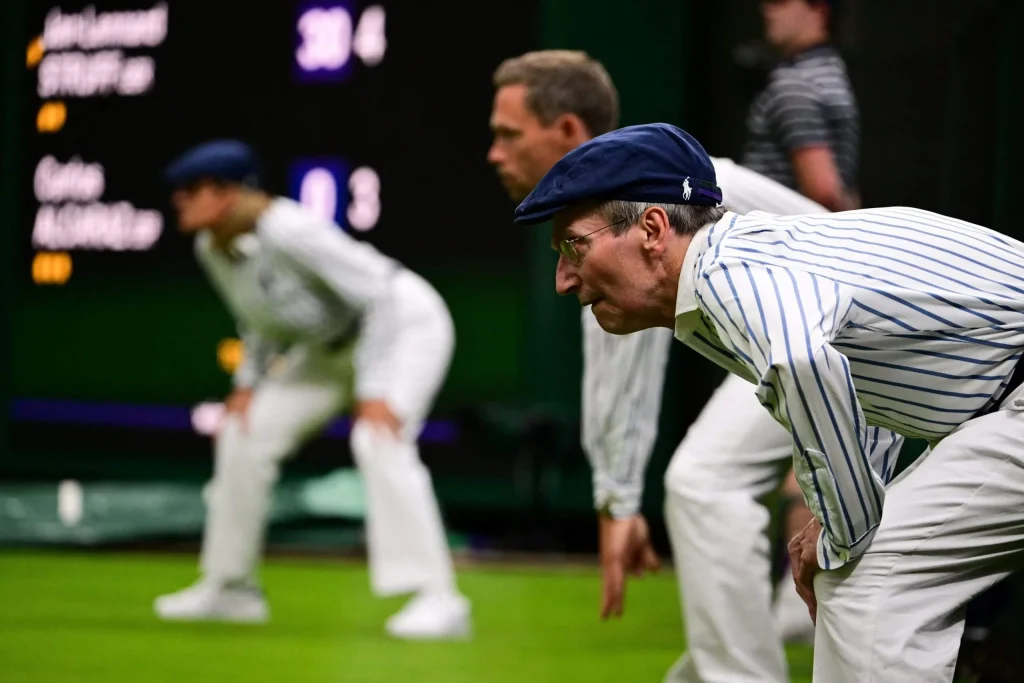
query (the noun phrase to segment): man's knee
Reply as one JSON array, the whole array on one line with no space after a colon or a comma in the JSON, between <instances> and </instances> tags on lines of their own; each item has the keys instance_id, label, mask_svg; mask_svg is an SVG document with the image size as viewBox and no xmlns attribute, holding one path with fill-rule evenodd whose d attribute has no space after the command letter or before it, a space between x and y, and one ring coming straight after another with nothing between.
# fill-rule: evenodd
<instances>
[{"instance_id":1,"label":"man's knee","mask_svg":"<svg viewBox=\"0 0 1024 683\"><path fill-rule=\"evenodd\" d=\"M394 434L385 428L366 421L355 421L350 437L350 448L356 465L365 470L369 469L378 470L392 468L412 469L422 467L415 440L408 435Z\"/></svg>"},{"instance_id":2,"label":"man's knee","mask_svg":"<svg viewBox=\"0 0 1024 683\"><path fill-rule=\"evenodd\" d=\"M264 468L277 465L280 461L291 455L298 447L301 440L299 436L294 430L284 429L267 421L250 419L246 420L232 416L225 421L217 438L216 448L217 470L230 471L240 469Z\"/></svg>"},{"instance_id":3,"label":"man's knee","mask_svg":"<svg viewBox=\"0 0 1024 683\"><path fill-rule=\"evenodd\" d=\"M664 484L666 497L685 499L689 497L693 480L697 473L695 470L700 469L694 465L694 459L686 457L686 452L681 449L674 454L664 475Z\"/></svg>"},{"instance_id":4,"label":"man's knee","mask_svg":"<svg viewBox=\"0 0 1024 683\"><path fill-rule=\"evenodd\" d=\"M664 477L666 496L680 500L708 500L714 498L723 498L743 492L744 487L736 477L728 475L727 468L722 466L728 459L728 454L714 454L706 452L700 452L687 448L684 443L676 452L670 462Z\"/></svg>"}]
</instances>

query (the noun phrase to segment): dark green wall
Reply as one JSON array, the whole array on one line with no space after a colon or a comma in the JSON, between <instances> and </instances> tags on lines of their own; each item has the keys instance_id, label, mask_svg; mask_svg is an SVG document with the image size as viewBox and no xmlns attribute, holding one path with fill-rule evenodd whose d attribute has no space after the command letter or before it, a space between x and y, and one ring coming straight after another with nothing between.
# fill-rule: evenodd
<instances>
[{"instance_id":1,"label":"dark green wall","mask_svg":"<svg viewBox=\"0 0 1024 683\"><path fill-rule=\"evenodd\" d=\"M627 5L611 0L548 0L541 5L541 47L547 49L582 49L605 65L619 91L621 110L620 126L663 121L685 126L690 44L688 0L638 0ZM526 353L534 380L530 394L536 403L568 418L569 440L579 440L575 420L579 413L582 366L580 309L575 297L561 298L554 291L555 254L550 248L550 225L534 228L530 270L530 344ZM658 516L662 498L662 475L668 460L720 373L677 344L672 353L665 390L658 441L648 471L645 504L648 513ZM581 457L575 465L580 476L565 478L556 498L575 501L582 508L590 505L590 482ZM682 404L683 383L677 379L688 375L688 400L695 406L687 410ZM697 375L685 372L686 364L696 361Z\"/></svg>"},{"instance_id":2,"label":"dark green wall","mask_svg":"<svg viewBox=\"0 0 1024 683\"><path fill-rule=\"evenodd\" d=\"M221 338L236 336L232 320L208 284L198 272L187 277L141 279L127 282L122 277L69 283L66 287L39 287L24 283L25 273L19 271L18 306L14 312L11 351L16 362L10 375L14 395L165 404L187 403L222 396L229 387L229 377L217 364L216 347ZM441 408L482 400L518 401L523 383L520 371L524 334L525 305L520 276L471 271L427 274L448 303L456 322L458 351L439 403Z\"/></svg>"},{"instance_id":3,"label":"dark green wall","mask_svg":"<svg viewBox=\"0 0 1024 683\"><path fill-rule=\"evenodd\" d=\"M1008 0L1004 5L996 34L1000 42L1000 56L998 72L998 91L997 120L994 128L996 164L994 196L994 228L1017 239L1024 240L1024 228L1019 219L1020 192L1024 185L1024 165L1020 162L1024 155L1024 44L1021 33L1024 29L1024 0Z\"/></svg>"},{"instance_id":4,"label":"dark green wall","mask_svg":"<svg viewBox=\"0 0 1024 683\"><path fill-rule=\"evenodd\" d=\"M685 20L688 3L681 0L639 0L625 5L613 0L547 0L542 3L540 47L546 49L581 49L603 63L619 89L622 125L662 121L682 123L685 87L684 64L687 30ZM578 414L580 397L581 357L580 310L575 298L561 298L554 293L554 267L557 259L550 247L548 225L534 228L530 270L530 344L527 357L533 380L530 395L538 403L570 416Z\"/></svg>"}]
</instances>

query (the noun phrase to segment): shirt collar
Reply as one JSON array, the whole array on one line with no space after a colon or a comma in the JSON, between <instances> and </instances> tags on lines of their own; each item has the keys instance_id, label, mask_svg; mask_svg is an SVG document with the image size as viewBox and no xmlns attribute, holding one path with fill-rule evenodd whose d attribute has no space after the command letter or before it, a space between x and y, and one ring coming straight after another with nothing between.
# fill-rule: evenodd
<instances>
[{"instance_id":1,"label":"shirt collar","mask_svg":"<svg viewBox=\"0 0 1024 683\"><path fill-rule=\"evenodd\" d=\"M199 237L205 249L216 253L232 262L239 262L253 258L259 253L260 247L259 239L253 231L240 234L233 238L226 251L221 251L214 246L214 239L212 234L205 230Z\"/></svg>"},{"instance_id":2,"label":"shirt collar","mask_svg":"<svg viewBox=\"0 0 1024 683\"><path fill-rule=\"evenodd\" d=\"M714 224L708 224L694 234L687 248L680 274L677 292L675 315L679 316L697 309L698 305L696 294L696 269L698 260L703 250L703 246L707 240L707 235Z\"/></svg>"},{"instance_id":3,"label":"shirt collar","mask_svg":"<svg viewBox=\"0 0 1024 683\"><path fill-rule=\"evenodd\" d=\"M718 222L706 225L695 233L688 246L681 269L677 291L675 315L675 333L677 338L685 341L699 323L701 317L696 290L698 276L697 272L701 258L708 250L721 240L740 215L728 210Z\"/></svg>"},{"instance_id":4,"label":"shirt collar","mask_svg":"<svg viewBox=\"0 0 1024 683\"><path fill-rule=\"evenodd\" d=\"M279 213L288 200L279 197L272 200L264 212L258 217L252 230L237 235L232 241L230 251L242 259L249 259L254 257L259 253L261 245L260 234L268 221L273 222L275 214Z\"/></svg>"},{"instance_id":5,"label":"shirt collar","mask_svg":"<svg viewBox=\"0 0 1024 683\"><path fill-rule=\"evenodd\" d=\"M839 55L834 47L827 43L820 43L811 46L799 52L784 60L785 63L792 64L797 64L803 61L817 57L831 57Z\"/></svg>"}]
</instances>

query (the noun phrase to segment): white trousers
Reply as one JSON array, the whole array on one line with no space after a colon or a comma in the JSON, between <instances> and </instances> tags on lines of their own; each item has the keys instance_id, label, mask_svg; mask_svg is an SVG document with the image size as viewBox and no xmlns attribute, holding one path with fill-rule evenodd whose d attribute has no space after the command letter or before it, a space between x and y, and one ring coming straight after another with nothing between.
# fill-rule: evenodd
<instances>
[{"instance_id":1,"label":"white trousers","mask_svg":"<svg viewBox=\"0 0 1024 683\"><path fill-rule=\"evenodd\" d=\"M398 416L406 426L400 439L358 422L352 428L350 444L366 490L368 510L366 520L371 586L378 596L420 591L453 591L454 575L439 508L433 490L430 474L420 459L416 440L438 390L446 375L455 343L451 317L441 297L426 281L408 270L395 275L393 304L399 332L387 352L391 355L392 381L384 397L396 406L414 406ZM352 348L332 353L312 346L296 346L284 357L282 367L259 384L245 419L227 418L216 440L214 475L207 492L208 510L200 565L207 578L226 583L255 582L275 482L282 462L319 431L351 402Z\"/></svg>"},{"instance_id":2,"label":"white trousers","mask_svg":"<svg viewBox=\"0 0 1024 683\"><path fill-rule=\"evenodd\" d=\"M771 545L767 536L770 514L757 499L778 488L792 461L792 438L757 401L753 385L730 374L714 393L676 451L665 474L665 514L678 579L688 650L665 679L674 683L783 683L789 680L782 639L772 612ZM784 582L782 599L799 599L791 582Z\"/></svg>"},{"instance_id":3,"label":"white trousers","mask_svg":"<svg viewBox=\"0 0 1024 683\"><path fill-rule=\"evenodd\" d=\"M949 683L953 677L968 601L1024 564L1024 389L1003 403L1003 410L969 421L932 448L887 488L882 520L869 548L858 560L837 570L819 573L814 583L818 604L814 670L814 683Z\"/></svg>"}]
</instances>

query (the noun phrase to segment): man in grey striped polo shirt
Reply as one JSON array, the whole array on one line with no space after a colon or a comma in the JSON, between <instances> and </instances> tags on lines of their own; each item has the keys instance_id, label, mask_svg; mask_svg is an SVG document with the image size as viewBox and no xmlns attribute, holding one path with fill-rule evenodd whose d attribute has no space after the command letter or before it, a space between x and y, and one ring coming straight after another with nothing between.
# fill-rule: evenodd
<instances>
[{"instance_id":1,"label":"man in grey striped polo shirt","mask_svg":"<svg viewBox=\"0 0 1024 683\"><path fill-rule=\"evenodd\" d=\"M690 347L752 383L762 406L793 435L796 476L816 519L789 544L798 589L816 619L814 680L823 683L949 683L953 678L966 607L971 599L1024 565L1024 251L1024 244L982 227L927 211L901 207L812 215L780 216L758 211L742 216L724 208L713 162L695 139L673 125L650 124L619 129L584 144L559 161L515 211L519 224L553 220L552 245L560 254L555 277L557 291L590 305L602 328L617 335L664 326ZM929 441L932 448L896 478L892 452L878 448L871 426Z\"/></svg>"},{"instance_id":2,"label":"man in grey striped polo shirt","mask_svg":"<svg viewBox=\"0 0 1024 683\"><path fill-rule=\"evenodd\" d=\"M856 102L843 60L835 49L828 44L830 20L836 11L836 0L765 0L761 3L767 40L782 53L784 59L770 74L768 84L751 105L747 121L748 137L741 164L803 194L834 212L858 206L859 120Z\"/></svg>"}]
</instances>

